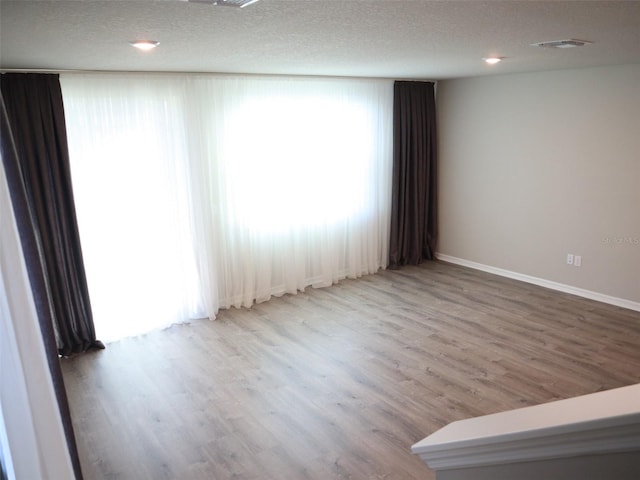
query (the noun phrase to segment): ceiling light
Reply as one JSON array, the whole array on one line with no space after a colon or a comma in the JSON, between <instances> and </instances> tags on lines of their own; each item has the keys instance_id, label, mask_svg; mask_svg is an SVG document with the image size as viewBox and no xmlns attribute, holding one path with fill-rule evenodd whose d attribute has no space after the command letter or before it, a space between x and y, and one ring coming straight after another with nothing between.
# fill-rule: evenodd
<instances>
[{"instance_id":1,"label":"ceiling light","mask_svg":"<svg viewBox=\"0 0 640 480\"><path fill-rule=\"evenodd\" d=\"M151 50L155 48L159 45L160 42L156 41L144 40L137 40L135 41L129 42L131 46L143 51L147 51Z\"/></svg>"},{"instance_id":2,"label":"ceiling light","mask_svg":"<svg viewBox=\"0 0 640 480\"><path fill-rule=\"evenodd\" d=\"M499 63L501 60L502 62L503 57L484 57L483 60L488 64L493 65Z\"/></svg>"},{"instance_id":3,"label":"ceiling light","mask_svg":"<svg viewBox=\"0 0 640 480\"><path fill-rule=\"evenodd\" d=\"M535 43L531 44L531 46L543 47L548 48L571 48L593 43L594 42L583 40L572 39L563 40L551 41Z\"/></svg>"}]
</instances>

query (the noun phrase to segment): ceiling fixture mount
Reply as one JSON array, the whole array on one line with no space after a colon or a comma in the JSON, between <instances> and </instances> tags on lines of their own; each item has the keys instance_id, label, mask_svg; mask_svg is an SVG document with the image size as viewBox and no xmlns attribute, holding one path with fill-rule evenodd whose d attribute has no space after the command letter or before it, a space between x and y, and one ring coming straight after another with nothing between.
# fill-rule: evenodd
<instances>
[{"instance_id":1,"label":"ceiling fixture mount","mask_svg":"<svg viewBox=\"0 0 640 480\"><path fill-rule=\"evenodd\" d=\"M239 8L243 8L257 2L258 0L185 0L191 3L200 3L212 5L217 6L226 6Z\"/></svg>"},{"instance_id":2,"label":"ceiling fixture mount","mask_svg":"<svg viewBox=\"0 0 640 480\"><path fill-rule=\"evenodd\" d=\"M587 44L592 44L593 42L585 40L571 39L567 39L565 40L561 40L542 42L530 44L532 46L548 48L572 48L586 45Z\"/></svg>"},{"instance_id":3,"label":"ceiling fixture mount","mask_svg":"<svg viewBox=\"0 0 640 480\"><path fill-rule=\"evenodd\" d=\"M133 41L129 42L130 45L138 49L143 51L147 51L151 50L155 48L159 45L160 41L142 40L135 40L137 41Z\"/></svg>"},{"instance_id":4,"label":"ceiling fixture mount","mask_svg":"<svg viewBox=\"0 0 640 480\"><path fill-rule=\"evenodd\" d=\"M494 65L502 61L504 57L484 57L483 60L486 63L492 65Z\"/></svg>"}]
</instances>

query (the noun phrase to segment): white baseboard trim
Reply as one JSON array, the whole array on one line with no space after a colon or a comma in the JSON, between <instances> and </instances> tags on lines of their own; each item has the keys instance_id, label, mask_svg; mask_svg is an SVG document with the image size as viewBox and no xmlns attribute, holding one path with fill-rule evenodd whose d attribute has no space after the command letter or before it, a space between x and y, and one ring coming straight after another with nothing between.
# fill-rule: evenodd
<instances>
[{"instance_id":1,"label":"white baseboard trim","mask_svg":"<svg viewBox=\"0 0 640 480\"><path fill-rule=\"evenodd\" d=\"M625 299L611 296L564 284L503 269L440 253L436 253L436 258L442 261L483 271L505 277L563 292L605 303L640 312L640 303Z\"/></svg>"}]
</instances>

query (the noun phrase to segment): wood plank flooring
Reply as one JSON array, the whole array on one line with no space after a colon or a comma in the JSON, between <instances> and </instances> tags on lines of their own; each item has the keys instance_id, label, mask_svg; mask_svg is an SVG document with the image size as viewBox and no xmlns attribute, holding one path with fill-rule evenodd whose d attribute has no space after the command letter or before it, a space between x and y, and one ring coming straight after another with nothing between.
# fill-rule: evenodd
<instances>
[{"instance_id":1,"label":"wood plank flooring","mask_svg":"<svg viewBox=\"0 0 640 480\"><path fill-rule=\"evenodd\" d=\"M62 360L62 364L85 478L89 480L114 479L259 479L290 480L307 479L435 479L435 475L410 450L411 445L451 421L580 395L640 382L640 313L631 311L441 262L430 263L346 281L332 287L276 298L248 309L222 311L215 322L204 320L109 344L106 350Z\"/></svg>"}]
</instances>

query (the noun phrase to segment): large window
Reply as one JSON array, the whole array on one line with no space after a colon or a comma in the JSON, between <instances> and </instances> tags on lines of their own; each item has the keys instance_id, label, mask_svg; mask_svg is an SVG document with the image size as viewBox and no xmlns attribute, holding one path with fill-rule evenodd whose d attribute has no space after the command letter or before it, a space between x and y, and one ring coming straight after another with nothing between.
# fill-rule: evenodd
<instances>
[{"instance_id":1,"label":"large window","mask_svg":"<svg viewBox=\"0 0 640 480\"><path fill-rule=\"evenodd\" d=\"M219 308L247 306L284 293L294 293L308 286L326 286L346 277L356 277L385 267L387 259L390 199L393 83L387 80L165 75L68 75L61 76L65 105L76 204L90 292L98 337L108 340L196 317L213 317Z\"/></svg>"}]
</instances>

